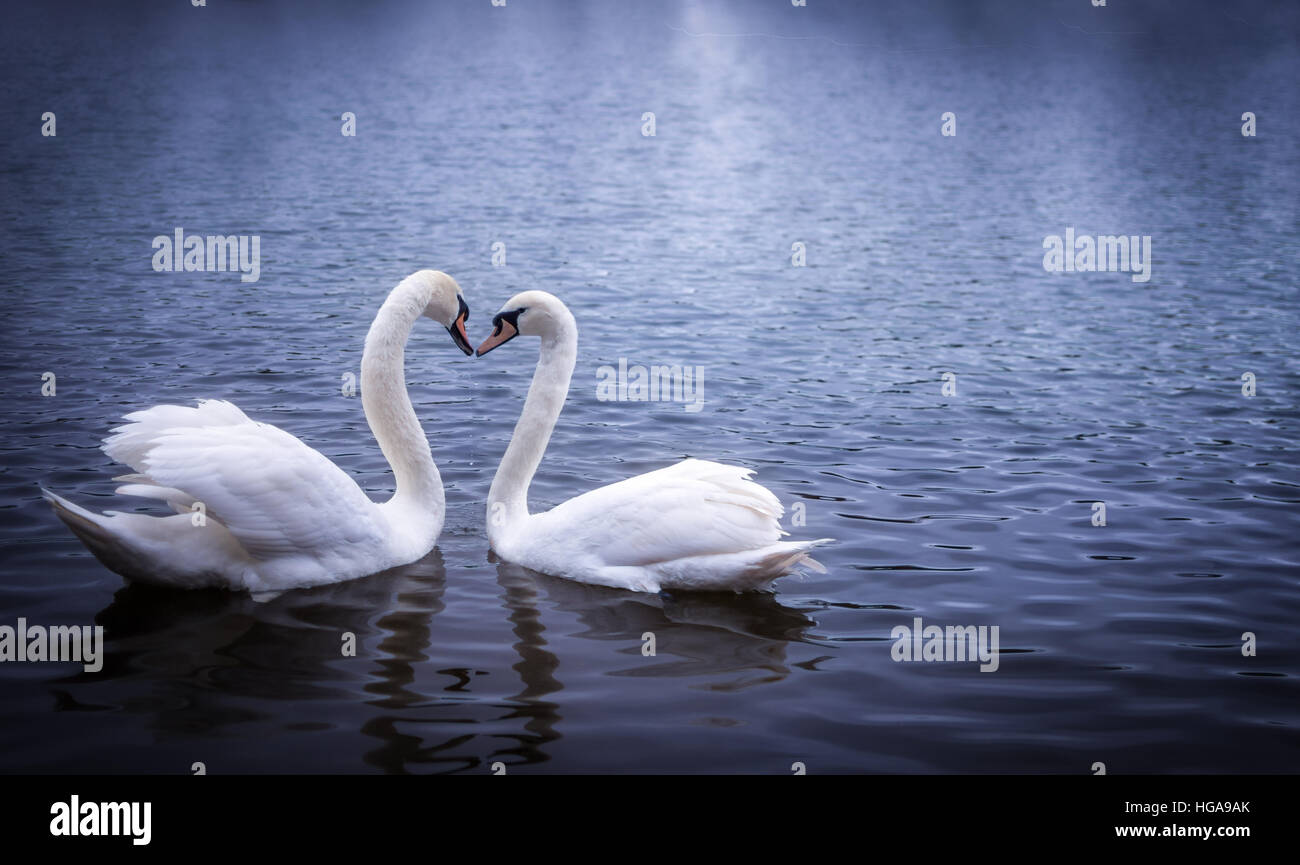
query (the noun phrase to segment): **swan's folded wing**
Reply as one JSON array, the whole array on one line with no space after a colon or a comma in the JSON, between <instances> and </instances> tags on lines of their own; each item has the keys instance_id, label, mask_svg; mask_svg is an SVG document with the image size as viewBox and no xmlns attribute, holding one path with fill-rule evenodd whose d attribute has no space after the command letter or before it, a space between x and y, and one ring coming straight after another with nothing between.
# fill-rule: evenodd
<instances>
[{"instance_id":1,"label":"swan's folded wing","mask_svg":"<svg viewBox=\"0 0 1300 865\"><path fill-rule=\"evenodd\" d=\"M750 480L751 469L692 459L600 488L570 500L539 516L548 521L548 530L562 529L572 542L599 555L605 564L642 566L691 556L738 552L762 548L778 541L783 534L779 522L784 508L768 489Z\"/></svg>"},{"instance_id":2,"label":"swan's folded wing","mask_svg":"<svg viewBox=\"0 0 1300 865\"><path fill-rule=\"evenodd\" d=\"M156 483L182 490L203 506L207 515L223 524L255 559L307 553L317 555L381 535L379 510L348 475L317 451L280 428L246 419L240 422L209 426L184 426L154 430L138 467Z\"/></svg>"},{"instance_id":3,"label":"swan's folded wing","mask_svg":"<svg viewBox=\"0 0 1300 865\"><path fill-rule=\"evenodd\" d=\"M198 401L197 406L159 405L125 415L126 424L115 428L101 447L109 457L140 472L144 473L144 457L153 447L162 433L169 430L251 424L255 423L231 402L208 399Z\"/></svg>"}]
</instances>

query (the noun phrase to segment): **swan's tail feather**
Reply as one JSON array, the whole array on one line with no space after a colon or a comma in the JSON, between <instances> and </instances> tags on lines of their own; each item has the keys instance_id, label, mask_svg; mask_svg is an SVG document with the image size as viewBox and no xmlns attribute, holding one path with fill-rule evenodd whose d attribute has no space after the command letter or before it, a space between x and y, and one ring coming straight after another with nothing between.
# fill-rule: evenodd
<instances>
[{"instance_id":1,"label":"swan's tail feather","mask_svg":"<svg viewBox=\"0 0 1300 865\"><path fill-rule=\"evenodd\" d=\"M244 554L225 528L210 516L203 526L196 526L188 516L158 516L110 511L95 513L42 488L42 494L62 521L104 566L129 580L185 589L210 587L247 588L246 574L212 565L213 561L224 562Z\"/></svg>"},{"instance_id":2,"label":"swan's tail feather","mask_svg":"<svg viewBox=\"0 0 1300 865\"><path fill-rule=\"evenodd\" d=\"M109 516L96 514L43 488L42 495L60 519L105 566L124 576L131 558L131 552L108 526Z\"/></svg>"},{"instance_id":3,"label":"swan's tail feather","mask_svg":"<svg viewBox=\"0 0 1300 865\"><path fill-rule=\"evenodd\" d=\"M818 539L818 540L799 542L785 542L781 544L782 549L765 556L756 563L756 569L764 576L770 575L772 579L791 573L795 568L803 566L819 573L826 573L828 569L809 554L810 549L829 543L834 539Z\"/></svg>"},{"instance_id":4,"label":"swan's tail feather","mask_svg":"<svg viewBox=\"0 0 1300 865\"><path fill-rule=\"evenodd\" d=\"M737 591L750 589L767 590L776 579L796 573L801 566L820 573L826 573L826 568L819 562L811 557L808 551L817 546L830 543L832 539L819 539L811 541L789 542L779 542L775 548L753 560L741 575L741 580L733 586Z\"/></svg>"},{"instance_id":5,"label":"swan's tail feather","mask_svg":"<svg viewBox=\"0 0 1300 865\"><path fill-rule=\"evenodd\" d=\"M805 567L818 573L827 573L827 568L817 560L813 558L805 551L800 551L788 557L773 568L783 574L789 573L799 567Z\"/></svg>"},{"instance_id":6,"label":"swan's tail feather","mask_svg":"<svg viewBox=\"0 0 1300 865\"><path fill-rule=\"evenodd\" d=\"M804 553L796 563L806 566L815 572L824 574L828 572L826 567L817 560Z\"/></svg>"}]
</instances>

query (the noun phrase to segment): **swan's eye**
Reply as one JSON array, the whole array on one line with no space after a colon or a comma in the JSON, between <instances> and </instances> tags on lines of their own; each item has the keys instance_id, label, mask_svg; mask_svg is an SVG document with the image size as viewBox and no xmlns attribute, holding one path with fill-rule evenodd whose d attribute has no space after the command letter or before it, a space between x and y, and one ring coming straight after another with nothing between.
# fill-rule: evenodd
<instances>
[{"instance_id":1,"label":"swan's eye","mask_svg":"<svg viewBox=\"0 0 1300 865\"><path fill-rule=\"evenodd\" d=\"M520 314L524 312L527 308L519 308L517 309L498 313L493 318L494 331L493 336L499 336L502 331L502 322L508 322L516 332L519 330L518 323L518 318Z\"/></svg>"}]
</instances>

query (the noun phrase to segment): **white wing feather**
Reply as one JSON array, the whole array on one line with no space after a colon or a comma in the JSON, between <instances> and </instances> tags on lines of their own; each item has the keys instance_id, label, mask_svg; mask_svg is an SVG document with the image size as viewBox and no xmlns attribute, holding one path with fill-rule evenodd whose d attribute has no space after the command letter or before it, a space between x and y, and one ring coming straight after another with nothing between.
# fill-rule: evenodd
<instances>
[{"instance_id":1,"label":"white wing feather","mask_svg":"<svg viewBox=\"0 0 1300 865\"><path fill-rule=\"evenodd\" d=\"M223 524L253 558L264 559L302 554L316 557L382 536L379 510L352 479L327 458L292 435L272 425L252 421L233 405L222 401L203 401L195 408L162 405L126 416L131 423L117 429L103 447L110 456L129 465L155 485L180 491L191 501L203 504L207 517ZM136 484L135 494L145 492Z\"/></svg>"},{"instance_id":2,"label":"white wing feather","mask_svg":"<svg viewBox=\"0 0 1300 865\"><path fill-rule=\"evenodd\" d=\"M644 566L683 558L758 550L777 542L785 533L778 524L784 509L772 492L749 479L753 470L690 458L680 463L593 490L536 516L547 525L564 526L567 535L566 546L581 547L611 566Z\"/></svg>"}]
</instances>

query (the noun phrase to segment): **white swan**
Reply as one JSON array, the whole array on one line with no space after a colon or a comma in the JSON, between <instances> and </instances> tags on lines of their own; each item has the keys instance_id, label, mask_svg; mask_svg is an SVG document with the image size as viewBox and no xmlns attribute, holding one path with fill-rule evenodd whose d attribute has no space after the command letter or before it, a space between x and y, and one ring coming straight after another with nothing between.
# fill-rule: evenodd
<instances>
[{"instance_id":1,"label":"white swan","mask_svg":"<svg viewBox=\"0 0 1300 865\"><path fill-rule=\"evenodd\" d=\"M55 512L105 566L131 580L184 588L217 587L261 593L339 582L418 560L433 548L444 521L445 505L441 478L405 388L404 346L416 320L423 314L445 326L464 353L473 353L463 329L469 311L456 282L444 272L425 270L409 276L392 290L367 333L361 367L361 396L366 418L395 475L395 494L384 504L373 503L348 474L288 432L250 419L230 402L203 399L196 407L162 405L130 414L102 446L108 456L135 469L117 493L161 500L179 513L165 517L115 512L94 513L43 489Z\"/></svg>"},{"instance_id":2,"label":"white swan","mask_svg":"<svg viewBox=\"0 0 1300 865\"><path fill-rule=\"evenodd\" d=\"M825 571L806 551L829 540L780 542L782 506L770 491L749 479L752 470L694 459L593 490L536 515L528 513L527 492L564 403L576 359L577 329L573 316L561 301L545 291L527 291L514 296L493 319L494 333L476 350L479 357L519 334L541 337L540 357L522 412L488 495L487 532L492 549L502 558L543 573L601 585L651 592L663 590L761 590L800 564Z\"/></svg>"}]
</instances>

